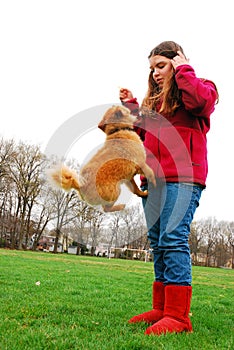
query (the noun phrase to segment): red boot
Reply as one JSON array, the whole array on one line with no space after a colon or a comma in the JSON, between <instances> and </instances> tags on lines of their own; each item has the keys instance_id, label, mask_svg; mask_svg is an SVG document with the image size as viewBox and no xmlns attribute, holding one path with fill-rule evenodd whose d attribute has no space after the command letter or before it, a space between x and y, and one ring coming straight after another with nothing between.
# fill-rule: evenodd
<instances>
[{"instance_id":1,"label":"red boot","mask_svg":"<svg viewBox=\"0 0 234 350\"><path fill-rule=\"evenodd\" d=\"M165 288L162 282L156 282L156 280L153 284L152 301L153 309L147 312L138 315L131 318L128 322L131 323L145 322L146 323L154 323L158 321L163 317L164 303L164 298L165 300L164 294L164 290Z\"/></svg>"},{"instance_id":2,"label":"red boot","mask_svg":"<svg viewBox=\"0 0 234 350\"><path fill-rule=\"evenodd\" d=\"M179 333L185 331L192 331L192 325L190 320L188 316L189 312L192 293L192 286L183 286L169 285L165 287L165 304L163 318L159 321L154 324L150 327L148 327L145 333L146 335L153 334L160 335L168 332L170 333L175 332Z\"/></svg>"}]
</instances>

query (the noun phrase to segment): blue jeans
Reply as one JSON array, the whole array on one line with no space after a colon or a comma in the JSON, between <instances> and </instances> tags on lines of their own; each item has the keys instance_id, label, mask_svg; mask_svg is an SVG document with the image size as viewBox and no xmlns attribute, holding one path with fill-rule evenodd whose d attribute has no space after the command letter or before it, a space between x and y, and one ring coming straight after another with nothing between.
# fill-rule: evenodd
<instances>
[{"instance_id":1,"label":"blue jeans","mask_svg":"<svg viewBox=\"0 0 234 350\"><path fill-rule=\"evenodd\" d=\"M150 242L150 246L153 250L154 260L155 279L164 283L164 284L191 285L192 280L191 271L191 263L190 250L188 240L190 232L190 227L195 211L198 206L202 191L202 186L183 183L165 183L158 180L156 188L149 184L149 194L147 199L143 199L143 204L148 230L148 238Z\"/></svg>"}]
</instances>

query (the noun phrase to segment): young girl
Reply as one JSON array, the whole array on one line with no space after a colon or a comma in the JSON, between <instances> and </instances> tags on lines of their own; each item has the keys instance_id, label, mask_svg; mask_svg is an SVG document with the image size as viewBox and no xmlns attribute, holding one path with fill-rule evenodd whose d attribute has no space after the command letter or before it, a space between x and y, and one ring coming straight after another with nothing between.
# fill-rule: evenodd
<instances>
[{"instance_id":1,"label":"young girl","mask_svg":"<svg viewBox=\"0 0 234 350\"><path fill-rule=\"evenodd\" d=\"M157 181L156 187L147 184L146 178L142 178L142 185L144 189L148 187L149 195L143 203L148 230L148 236L154 257L154 264L155 280L153 284L153 309L131 318L129 322L145 322L151 324L144 334L163 334L167 332L174 332L193 331L189 315L192 291L192 286L190 250L188 241L191 223L196 209L198 207L201 194L206 185L207 168L207 158L206 135L210 127L210 116L218 99L218 93L215 84L208 80L198 78L185 55L181 46L172 41L166 41L161 43L152 50L149 55L150 71L148 82L148 90L140 108L130 89L120 88L120 101L139 117L135 129L141 136L145 146L148 165L154 170Z\"/></svg>"}]
</instances>

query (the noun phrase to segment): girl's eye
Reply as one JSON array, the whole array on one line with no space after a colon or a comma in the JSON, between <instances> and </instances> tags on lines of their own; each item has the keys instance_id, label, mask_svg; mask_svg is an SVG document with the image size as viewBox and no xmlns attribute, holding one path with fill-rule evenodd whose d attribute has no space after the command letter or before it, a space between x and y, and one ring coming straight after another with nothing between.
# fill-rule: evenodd
<instances>
[{"instance_id":1,"label":"girl's eye","mask_svg":"<svg viewBox=\"0 0 234 350\"><path fill-rule=\"evenodd\" d=\"M165 66L165 64L161 63L162 64L158 64L155 68L151 67L150 68L150 72L153 73L155 72L155 70L159 69L159 70L164 68Z\"/></svg>"}]
</instances>

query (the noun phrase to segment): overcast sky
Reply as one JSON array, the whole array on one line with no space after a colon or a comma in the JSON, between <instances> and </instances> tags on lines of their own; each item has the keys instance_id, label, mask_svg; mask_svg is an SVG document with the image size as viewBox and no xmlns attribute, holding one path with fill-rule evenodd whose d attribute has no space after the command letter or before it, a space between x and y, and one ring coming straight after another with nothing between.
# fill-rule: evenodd
<instances>
[{"instance_id":1,"label":"overcast sky","mask_svg":"<svg viewBox=\"0 0 234 350\"><path fill-rule=\"evenodd\" d=\"M233 220L233 202L234 192L232 183L233 175L233 100L233 14L231 1L213 1L205 0L187 1L183 0L171 1L147 0L143 1L121 0L116 1L34 0L9 0L0 2L0 42L1 46L0 65L0 87L1 99L0 108L1 124L0 135L7 139L12 138L34 144L39 144L44 151L60 130L69 125L68 131L63 132L72 134L70 148L75 147L75 141L79 140L77 150L77 160L81 162L103 139L102 132L96 129L96 123L101 117L102 106L118 103L118 86L130 88L140 103L146 91L149 66L147 57L152 48L164 40L174 40L182 46L198 76L212 80L216 83L220 94L220 102L212 116L211 130L208 135L209 172L206 190L203 194L196 218L214 216L221 220ZM70 123L77 114L80 121L79 125ZM88 123L86 110L90 110L92 121ZM75 130L69 130L73 124Z\"/></svg>"}]
</instances>

